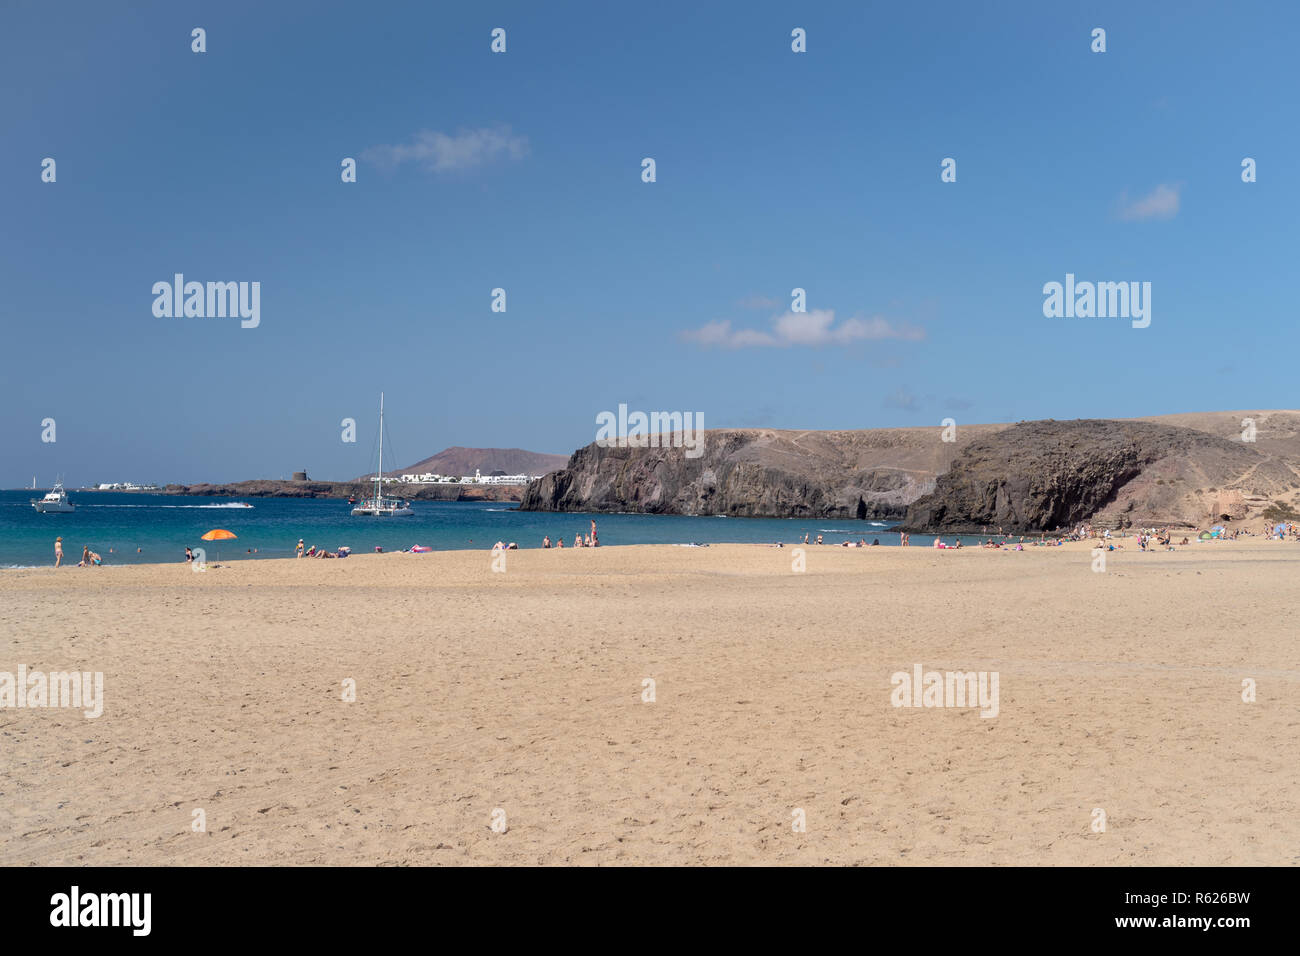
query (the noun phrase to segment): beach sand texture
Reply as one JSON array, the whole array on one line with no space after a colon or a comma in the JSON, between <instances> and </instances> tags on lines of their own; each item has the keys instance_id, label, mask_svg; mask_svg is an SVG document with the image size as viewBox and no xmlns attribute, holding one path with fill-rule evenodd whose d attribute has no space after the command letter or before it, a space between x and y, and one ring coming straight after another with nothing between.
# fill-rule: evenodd
<instances>
[{"instance_id":1,"label":"beach sand texture","mask_svg":"<svg viewBox=\"0 0 1300 956\"><path fill-rule=\"evenodd\" d=\"M178 565L0 571L0 669L103 671L105 712L94 720L70 709L0 709L0 864L1205 864L1300 864L1300 667L1295 620L1300 545L1259 540L1198 544L1169 553L1137 554L1132 540L1094 574L1089 544L1009 551L806 547L807 573L792 573L792 546L631 547L507 553L505 573L493 573L488 552L364 555L345 560L247 561L198 573ZM893 708L890 677L919 663L927 670L998 671L1001 712L990 720L971 709ZM1242 702L1242 679L1257 680L1257 701ZM342 701L344 678L356 680L356 702ZM1093 832L1094 808L1106 811L1106 832ZM655 680L655 702L642 702L644 679ZM805 811L806 833L792 829L793 810ZM505 811L506 833L490 828L496 809ZM204 810L206 832L192 829L194 809Z\"/></svg>"}]
</instances>

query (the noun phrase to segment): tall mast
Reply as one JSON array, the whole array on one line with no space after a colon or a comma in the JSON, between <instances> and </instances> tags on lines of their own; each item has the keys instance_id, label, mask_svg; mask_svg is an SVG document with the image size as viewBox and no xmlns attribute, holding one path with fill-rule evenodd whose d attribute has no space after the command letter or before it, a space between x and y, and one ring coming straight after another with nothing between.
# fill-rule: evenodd
<instances>
[{"instance_id":1,"label":"tall mast","mask_svg":"<svg viewBox=\"0 0 1300 956\"><path fill-rule=\"evenodd\" d=\"M381 390L381 400L379 430L379 469L376 481L376 508L382 507L382 466L383 432L384 393Z\"/></svg>"}]
</instances>

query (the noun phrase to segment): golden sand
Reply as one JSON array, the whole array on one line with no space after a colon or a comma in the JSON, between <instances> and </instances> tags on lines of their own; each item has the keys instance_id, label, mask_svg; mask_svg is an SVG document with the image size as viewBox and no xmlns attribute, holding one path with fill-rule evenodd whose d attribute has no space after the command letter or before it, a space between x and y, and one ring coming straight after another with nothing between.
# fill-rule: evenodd
<instances>
[{"instance_id":1,"label":"golden sand","mask_svg":"<svg viewBox=\"0 0 1300 956\"><path fill-rule=\"evenodd\" d=\"M244 561L198 574L180 565L0 572L0 669L103 671L105 712L95 720L69 709L0 709L0 864L753 864L1300 864L1300 669L1294 613L1300 545L1255 540L1191 545L1171 553L1114 552L1095 574L1088 544L1010 551L807 547L805 574L792 572L793 548L650 546L508 553L502 574L486 552L368 555L342 560ZM967 708L894 708L890 675L924 669L998 672L999 716ZM1245 678L1257 681L1257 701L1242 701ZM347 678L356 681L356 702L342 701Z\"/></svg>"}]
</instances>

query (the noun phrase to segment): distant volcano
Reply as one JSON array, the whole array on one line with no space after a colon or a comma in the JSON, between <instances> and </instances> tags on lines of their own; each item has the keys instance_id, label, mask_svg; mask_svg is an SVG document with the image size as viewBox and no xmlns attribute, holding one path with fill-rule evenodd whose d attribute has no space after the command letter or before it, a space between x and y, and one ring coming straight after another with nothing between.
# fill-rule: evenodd
<instances>
[{"instance_id":1,"label":"distant volcano","mask_svg":"<svg viewBox=\"0 0 1300 956\"><path fill-rule=\"evenodd\" d=\"M409 466L401 467L384 467L385 474L390 476L431 473L458 477L475 474L476 468L484 477L498 471L508 475L524 474L538 476L564 468L568 460L568 455L540 453L519 449L471 448L454 446ZM373 473L357 479L373 478Z\"/></svg>"}]
</instances>

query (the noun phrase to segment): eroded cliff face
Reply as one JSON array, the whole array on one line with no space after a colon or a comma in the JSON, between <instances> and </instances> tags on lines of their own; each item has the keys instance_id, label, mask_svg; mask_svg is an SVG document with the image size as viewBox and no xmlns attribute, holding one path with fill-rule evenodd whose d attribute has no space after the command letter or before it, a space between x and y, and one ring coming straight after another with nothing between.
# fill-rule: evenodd
<instances>
[{"instance_id":1,"label":"eroded cliff face","mask_svg":"<svg viewBox=\"0 0 1300 956\"><path fill-rule=\"evenodd\" d=\"M585 446L573 454L567 467L530 484L521 502L521 510L552 511L614 511L671 514L761 517L897 518L904 515L907 503L929 488L931 473L886 466L864 467L844 454L845 444L817 432L821 447L790 449L798 433L746 430L707 432L700 458L688 458L682 448L640 448Z\"/></svg>"},{"instance_id":2,"label":"eroded cliff face","mask_svg":"<svg viewBox=\"0 0 1300 956\"><path fill-rule=\"evenodd\" d=\"M588 445L573 454L565 468L531 484L523 495L521 510L637 512L694 515L897 519L917 531L1056 530L1088 519L1101 526L1196 525L1258 513L1270 501L1296 500L1300 489L1300 415L1288 412L1200 413L1159 419L1051 421L957 427L954 441L945 441L943 428L812 431L742 429L706 431L702 456L691 459L679 448L625 448ZM1258 424L1253 442L1242 441L1243 415Z\"/></svg>"},{"instance_id":3,"label":"eroded cliff face","mask_svg":"<svg viewBox=\"0 0 1300 956\"><path fill-rule=\"evenodd\" d=\"M1191 429L1138 421L1080 420L1064 422L1046 421L1023 423L972 443L937 480L936 488L909 506L903 525L912 530L950 532L1003 528L1007 532L1065 529L1087 519L1108 527L1143 524L1197 525L1207 519L1204 489L1241 480L1256 473L1266 460L1250 445ZM1260 474L1257 480L1276 490L1273 477L1286 484L1285 476Z\"/></svg>"}]
</instances>

